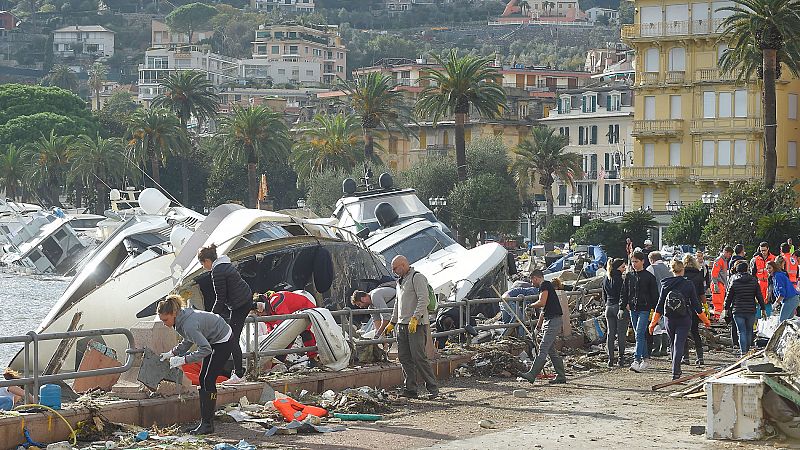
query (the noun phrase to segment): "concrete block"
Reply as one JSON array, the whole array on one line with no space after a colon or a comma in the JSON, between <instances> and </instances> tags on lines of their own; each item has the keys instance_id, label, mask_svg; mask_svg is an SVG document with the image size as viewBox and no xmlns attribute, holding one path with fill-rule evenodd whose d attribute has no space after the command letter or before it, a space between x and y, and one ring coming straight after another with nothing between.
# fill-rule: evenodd
<instances>
[{"instance_id":1,"label":"concrete block","mask_svg":"<svg viewBox=\"0 0 800 450\"><path fill-rule=\"evenodd\" d=\"M85 351L79 367L79 371L84 371L107 368L118 367L122 365L119 361L90 346ZM110 391L114 385L120 378L121 374L106 375L74 379L73 388L76 392L82 393L97 387L105 391Z\"/></svg>"},{"instance_id":2,"label":"concrete block","mask_svg":"<svg viewBox=\"0 0 800 450\"><path fill-rule=\"evenodd\" d=\"M167 327L160 321L139 321L130 329L135 339L136 346L140 348L149 348L159 354L172 349L179 341L180 337L174 329Z\"/></svg>"},{"instance_id":3,"label":"concrete block","mask_svg":"<svg viewBox=\"0 0 800 450\"><path fill-rule=\"evenodd\" d=\"M764 429L765 419L761 401L764 391L764 384L760 378L747 378L734 374L707 382L705 388L707 395L707 415L706 438L711 439L759 440L764 437Z\"/></svg>"},{"instance_id":4,"label":"concrete block","mask_svg":"<svg viewBox=\"0 0 800 450\"><path fill-rule=\"evenodd\" d=\"M162 381L171 381L178 385L183 384L186 377L183 371L179 368L169 368L169 361L161 361L159 355L146 347L138 375L136 379L152 390L156 390Z\"/></svg>"}]
</instances>

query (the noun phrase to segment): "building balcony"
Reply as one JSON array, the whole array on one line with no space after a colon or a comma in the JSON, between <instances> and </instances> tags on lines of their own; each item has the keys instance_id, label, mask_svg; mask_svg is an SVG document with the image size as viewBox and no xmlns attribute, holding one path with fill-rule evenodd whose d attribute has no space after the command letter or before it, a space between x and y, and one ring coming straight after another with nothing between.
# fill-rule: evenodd
<instances>
[{"instance_id":1,"label":"building balcony","mask_svg":"<svg viewBox=\"0 0 800 450\"><path fill-rule=\"evenodd\" d=\"M689 170L687 167L673 166L660 166L648 167L634 166L632 167L625 167L621 169L622 180L626 182L677 182L688 180Z\"/></svg>"},{"instance_id":2,"label":"building balcony","mask_svg":"<svg viewBox=\"0 0 800 450\"><path fill-rule=\"evenodd\" d=\"M655 86L659 84L660 74L657 72L644 72L637 75L636 81L638 85L643 86Z\"/></svg>"},{"instance_id":3,"label":"building balcony","mask_svg":"<svg viewBox=\"0 0 800 450\"><path fill-rule=\"evenodd\" d=\"M700 37L715 36L721 33L720 27L722 23L723 19L704 19L706 20L678 21L671 21L651 23L624 25L621 31L621 38L624 40L639 41L651 41L655 39L673 38L678 39L695 36Z\"/></svg>"},{"instance_id":4,"label":"building balcony","mask_svg":"<svg viewBox=\"0 0 800 450\"><path fill-rule=\"evenodd\" d=\"M410 150L413 153L419 153L421 157L426 158L443 158L453 154L455 150L453 145L437 144L430 144L423 148L418 148Z\"/></svg>"},{"instance_id":5,"label":"building balcony","mask_svg":"<svg viewBox=\"0 0 800 450\"><path fill-rule=\"evenodd\" d=\"M763 166L709 166L705 167L692 167L689 174L690 180L698 182L714 182L738 180L742 180L759 179L763 178L764 172Z\"/></svg>"},{"instance_id":6,"label":"building balcony","mask_svg":"<svg viewBox=\"0 0 800 450\"><path fill-rule=\"evenodd\" d=\"M683 120L679 119L670 119L666 120L634 120L634 125L632 135L636 137L661 136L678 136L683 134Z\"/></svg>"},{"instance_id":7,"label":"building balcony","mask_svg":"<svg viewBox=\"0 0 800 450\"><path fill-rule=\"evenodd\" d=\"M667 71L665 80L666 84L683 84L686 80L685 71Z\"/></svg>"},{"instance_id":8,"label":"building balcony","mask_svg":"<svg viewBox=\"0 0 800 450\"><path fill-rule=\"evenodd\" d=\"M714 118L692 119L690 122L690 133L697 135L727 133L763 133L763 118L757 117L733 117L731 118Z\"/></svg>"},{"instance_id":9,"label":"building balcony","mask_svg":"<svg viewBox=\"0 0 800 450\"><path fill-rule=\"evenodd\" d=\"M736 76L728 72L724 72L717 68L706 68L702 69L697 69L695 73L695 82L700 83L710 83L731 82L736 81Z\"/></svg>"}]
</instances>

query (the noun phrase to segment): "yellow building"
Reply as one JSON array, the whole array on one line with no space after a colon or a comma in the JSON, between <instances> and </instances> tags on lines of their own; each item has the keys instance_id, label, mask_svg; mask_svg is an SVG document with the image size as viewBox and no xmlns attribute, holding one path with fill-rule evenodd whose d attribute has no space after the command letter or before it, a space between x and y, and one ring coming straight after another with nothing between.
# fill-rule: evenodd
<instances>
[{"instance_id":1,"label":"yellow building","mask_svg":"<svg viewBox=\"0 0 800 450\"><path fill-rule=\"evenodd\" d=\"M668 210L668 204L685 204L698 200L703 192L719 192L735 181L763 178L763 118L759 82L740 83L731 75L718 70L718 58L727 47L720 40L719 26L728 12L718 10L733 3L724 1L684 3L679 0L635 0L635 24L623 27L622 39L636 50L635 74L636 104L634 110L632 165L623 169L623 179L633 190L633 208L650 208L656 212ZM778 181L787 181L800 175L797 163L797 142L800 138L797 99L800 92L800 81L785 76L777 83L777 131Z\"/></svg>"}]
</instances>

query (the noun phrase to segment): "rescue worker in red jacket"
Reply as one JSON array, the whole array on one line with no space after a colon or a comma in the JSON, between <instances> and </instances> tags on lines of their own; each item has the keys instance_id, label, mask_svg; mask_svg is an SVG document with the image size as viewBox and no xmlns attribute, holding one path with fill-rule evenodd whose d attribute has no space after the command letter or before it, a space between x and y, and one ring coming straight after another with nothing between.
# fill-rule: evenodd
<instances>
[{"instance_id":1,"label":"rescue worker in red jacket","mask_svg":"<svg viewBox=\"0 0 800 450\"><path fill-rule=\"evenodd\" d=\"M714 312L716 316L720 315L724 307L724 302L728 279L728 262L731 258L733 254L733 248L729 246L725 246L722 253L714 262L711 272L711 281L712 303L714 307Z\"/></svg>"},{"instance_id":2,"label":"rescue worker in red jacket","mask_svg":"<svg viewBox=\"0 0 800 450\"><path fill-rule=\"evenodd\" d=\"M759 245L759 252L751 259L750 266L751 275L755 276L759 284L764 299L766 300L769 282L769 274L767 268L767 263L775 260L775 256L769 252L769 246L767 242L761 242ZM766 305L767 314L771 316L771 304Z\"/></svg>"},{"instance_id":3,"label":"rescue worker in red jacket","mask_svg":"<svg viewBox=\"0 0 800 450\"><path fill-rule=\"evenodd\" d=\"M275 292L270 291L260 295L256 304L258 312L264 315L279 315L294 314L300 311L318 307L309 298L302 294L289 291L279 291ZM311 331L311 324L301 335L303 342L304 347L316 346L315 336ZM267 330L270 332L279 326L282 320L267 322ZM311 361L317 361L317 352L310 351L306 354Z\"/></svg>"},{"instance_id":4,"label":"rescue worker in red jacket","mask_svg":"<svg viewBox=\"0 0 800 450\"><path fill-rule=\"evenodd\" d=\"M790 281L795 287L797 286L799 265L797 257L791 251L791 246L787 243L783 243L781 246L781 255L785 261L784 269L787 273L788 277Z\"/></svg>"}]
</instances>

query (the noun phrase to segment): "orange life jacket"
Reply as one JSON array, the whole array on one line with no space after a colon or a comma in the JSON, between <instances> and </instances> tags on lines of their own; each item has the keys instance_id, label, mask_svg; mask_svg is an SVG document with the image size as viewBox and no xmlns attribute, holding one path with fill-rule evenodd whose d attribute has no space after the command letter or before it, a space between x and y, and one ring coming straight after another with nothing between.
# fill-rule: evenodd
<instances>
[{"instance_id":1,"label":"orange life jacket","mask_svg":"<svg viewBox=\"0 0 800 450\"><path fill-rule=\"evenodd\" d=\"M785 263L785 269L791 282L794 284L797 282L798 276L798 262L797 257L790 253L781 253Z\"/></svg>"},{"instance_id":2,"label":"orange life jacket","mask_svg":"<svg viewBox=\"0 0 800 450\"><path fill-rule=\"evenodd\" d=\"M755 275L759 283L768 283L769 274L767 268L767 262L775 260L775 256L770 253L766 259L760 254L756 255L753 259L753 264L755 268Z\"/></svg>"},{"instance_id":3,"label":"orange life jacket","mask_svg":"<svg viewBox=\"0 0 800 450\"><path fill-rule=\"evenodd\" d=\"M273 404L277 410L281 413L286 422L291 422L294 420L302 421L309 415L313 415L319 417L324 417L328 414L327 410L319 407L304 405L287 396L286 398L277 399L273 401Z\"/></svg>"}]
</instances>

